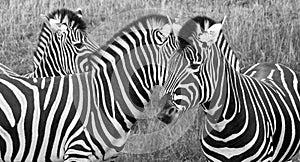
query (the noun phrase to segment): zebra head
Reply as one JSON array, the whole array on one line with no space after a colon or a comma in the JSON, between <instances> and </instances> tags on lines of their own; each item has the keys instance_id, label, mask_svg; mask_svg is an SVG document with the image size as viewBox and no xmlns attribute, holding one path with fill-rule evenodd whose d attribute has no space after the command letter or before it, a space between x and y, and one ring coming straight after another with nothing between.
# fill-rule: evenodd
<instances>
[{"instance_id":1,"label":"zebra head","mask_svg":"<svg viewBox=\"0 0 300 162\"><path fill-rule=\"evenodd\" d=\"M209 103L216 88L216 81L218 77L223 72L215 71L219 64L220 56L225 57L221 53L216 43L222 27L222 23L216 23L210 26L206 21L197 17L187 21L180 31L178 36L180 47L171 58L168 66L169 74L162 92L161 91L162 96L160 100L160 104L163 108L158 115L159 119L167 124L175 122L185 110L196 106L200 104L205 106L206 103Z\"/></svg>"},{"instance_id":2,"label":"zebra head","mask_svg":"<svg viewBox=\"0 0 300 162\"><path fill-rule=\"evenodd\" d=\"M155 14L151 14L140 18L127 25L113 36L105 45L101 47L100 55L93 55L91 59L92 64L96 71L101 72L101 68L99 68L98 64L107 64L107 68L111 71L109 77L111 77L111 85L116 86L121 84L120 80L124 80L121 86L128 94L129 98L134 104L135 106L143 109L145 104L149 102L152 91L155 86L161 86L164 84L167 77L167 67L169 59L175 50L179 48L178 40L177 38L178 32L181 27L180 25L174 22L168 16ZM117 92L119 88L115 88Z\"/></svg>"},{"instance_id":3,"label":"zebra head","mask_svg":"<svg viewBox=\"0 0 300 162\"><path fill-rule=\"evenodd\" d=\"M97 50L99 47L96 42L90 39L86 31L86 24L82 18L82 13L81 9L78 9L74 12L70 10L66 9L58 9L47 15L41 15L44 20L43 26L39 37L38 46L36 51L34 54L34 77L40 77L55 76L69 74L79 72L88 71L85 69L79 69L77 66L78 59L82 56L89 54Z\"/></svg>"}]
</instances>

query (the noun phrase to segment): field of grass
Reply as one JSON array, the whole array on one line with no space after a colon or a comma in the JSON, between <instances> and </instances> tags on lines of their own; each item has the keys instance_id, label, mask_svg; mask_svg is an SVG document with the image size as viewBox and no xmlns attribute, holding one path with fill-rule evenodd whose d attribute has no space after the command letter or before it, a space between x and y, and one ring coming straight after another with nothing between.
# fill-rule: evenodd
<instances>
[{"instance_id":1,"label":"field of grass","mask_svg":"<svg viewBox=\"0 0 300 162\"><path fill-rule=\"evenodd\" d=\"M0 0L0 63L5 64L19 74L23 74L32 71L32 58L36 45L38 35L41 27L42 21L39 17L40 14L44 14L61 7L75 9L79 7L83 9L84 18L88 25L88 31L94 39L101 45L126 24L139 17L151 13L158 13L167 14L173 17L179 16L181 25L190 18L197 15L206 15L220 21L226 14L227 18L224 28L224 31L232 47L242 62L243 66L251 65L257 62L276 62L284 64L300 72L300 4L295 0L256 0L252 1L242 0L173 0L76 0L72 1L62 0ZM116 161L203 161L204 159L201 149L200 138L200 133L202 121L202 115L200 110L193 110L181 123L169 129L155 119L156 118L143 119L137 123L133 132L135 136L130 137L129 142L124 151ZM153 101L149 106L148 110L155 114L155 107L157 107L157 98L153 97ZM300 156L296 156L295 161L300 161ZM159 132L158 136L155 132Z\"/></svg>"}]
</instances>

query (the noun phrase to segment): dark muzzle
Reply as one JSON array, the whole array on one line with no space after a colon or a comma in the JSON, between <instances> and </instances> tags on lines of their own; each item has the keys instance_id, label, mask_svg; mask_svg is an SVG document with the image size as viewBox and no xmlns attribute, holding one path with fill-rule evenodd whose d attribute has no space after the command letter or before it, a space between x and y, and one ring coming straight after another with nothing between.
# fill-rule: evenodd
<instances>
[{"instance_id":1,"label":"dark muzzle","mask_svg":"<svg viewBox=\"0 0 300 162\"><path fill-rule=\"evenodd\" d=\"M158 113L157 118L163 122L167 124L169 124L173 121L174 117L177 112L176 106L174 104L171 99L171 95L169 94L164 95L160 100L159 105L161 108L162 106L162 110Z\"/></svg>"}]
</instances>

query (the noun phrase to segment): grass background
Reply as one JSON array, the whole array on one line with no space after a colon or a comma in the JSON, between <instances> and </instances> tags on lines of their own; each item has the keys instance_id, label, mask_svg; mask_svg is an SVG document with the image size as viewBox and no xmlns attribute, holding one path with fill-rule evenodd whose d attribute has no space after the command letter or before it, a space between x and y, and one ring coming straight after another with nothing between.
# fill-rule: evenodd
<instances>
[{"instance_id":1,"label":"grass background","mask_svg":"<svg viewBox=\"0 0 300 162\"><path fill-rule=\"evenodd\" d=\"M58 8L63 7L71 9L75 9L79 7L83 9L84 18L88 25L88 31L94 39L101 45L105 43L113 34L131 21L143 15L151 13L159 13L168 14L174 17L180 15L180 24L184 23L187 19L197 15L206 15L220 21L227 14L227 20L224 27L227 39L242 62L242 66L246 66L251 65L257 62L274 62L284 64L300 72L300 39L300 5L298 1L294 0L255 0L251 1L245 0L147 0L75 0L71 1L63 0L0 0L0 63L5 64L19 74L23 74L32 71L32 58L36 45L39 32L41 27L42 21L39 17L40 14L48 13ZM142 150L148 149L142 145L157 145L168 142L173 144L158 151L142 154L134 154L122 153L117 161L203 161L204 157L201 151L200 134L202 119L200 110L196 110L191 114L196 114L196 118L190 127L183 125L166 130L163 136L155 137L145 136L144 140L131 138L125 149L125 152L131 149ZM133 132L136 134L142 134L154 132L157 130L161 130L164 126L154 119L144 119L135 126ZM154 96L153 101L148 107L153 109L157 106L156 99ZM176 135L179 139L173 143L169 138L175 138ZM185 132L184 135L174 133L174 128L178 132ZM300 161L300 156L296 156L294 161ZM189 128L186 132L184 128ZM188 124L187 120L184 124Z\"/></svg>"}]
</instances>

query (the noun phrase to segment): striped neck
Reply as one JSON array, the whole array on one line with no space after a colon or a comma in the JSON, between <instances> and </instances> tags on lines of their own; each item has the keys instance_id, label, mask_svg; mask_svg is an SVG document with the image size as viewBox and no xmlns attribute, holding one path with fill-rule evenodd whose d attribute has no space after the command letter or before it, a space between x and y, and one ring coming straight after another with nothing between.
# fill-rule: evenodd
<instances>
[{"instance_id":1,"label":"striped neck","mask_svg":"<svg viewBox=\"0 0 300 162\"><path fill-rule=\"evenodd\" d=\"M46 50L49 45L48 45L51 41L52 36L53 34L51 30L49 25L47 23L43 23L42 29L39 36L38 40L37 47L36 51L34 51L34 68L36 69L40 63L41 59L42 60Z\"/></svg>"},{"instance_id":2,"label":"striped neck","mask_svg":"<svg viewBox=\"0 0 300 162\"><path fill-rule=\"evenodd\" d=\"M217 42L217 46L219 47L220 51L221 51L228 62L232 67L234 69L239 72L240 70L240 68L239 61L234 52L231 48L225 37L225 34L224 36L222 29L220 33L221 34L219 34Z\"/></svg>"},{"instance_id":3,"label":"striped neck","mask_svg":"<svg viewBox=\"0 0 300 162\"><path fill-rule=\"evenodd\" d=\"M237 111L237 107L232 106L235 105L239 105L233 102L239 102L236 95L236 79L238 76L238 72L236 70L228 60L217 52L212 52L215 53L211 59L208 64L212 67L210 72L214 85L213 93L209 101L201 105L204 105L206 116L206 127L209 129L213 129L218 131L222 131L225 127L228 121L227 119L235 115Z\"/></svg>"},{"instance_id":4,"label":"striped neck","mask_svg":"<svg viewBox=\"0 0 300 162\"><path fill-rule=\"evenodd\" d=\"M143 112L144 106L150 102L150 98L152 91L153 87L157 85L162 85L167 72L166 68L162 67L161 63L167 62L166 58L156 52L160 50L155 43L151 35L153 31L146 29L144 33L146 37L141 40L135 39L134 44L131 40L135 37L141 37L141 35L137 33L126 34L105 48L102 48L100 57L97 62L102 62L103 73L108 73L99 75L106 75L110 78L111 90L115 94L121 94L119 95L115 95L115 100L122 103L118 103L128 115L137 118ZM141 41L147 41L148 45L142 45L145 43ZM92 56L95 60L96 56Z\"/></svg>"}]
</instances>

